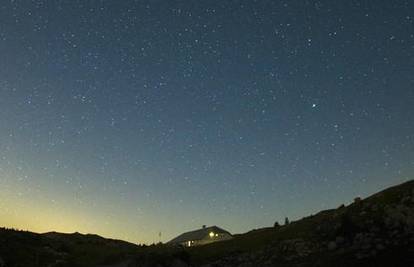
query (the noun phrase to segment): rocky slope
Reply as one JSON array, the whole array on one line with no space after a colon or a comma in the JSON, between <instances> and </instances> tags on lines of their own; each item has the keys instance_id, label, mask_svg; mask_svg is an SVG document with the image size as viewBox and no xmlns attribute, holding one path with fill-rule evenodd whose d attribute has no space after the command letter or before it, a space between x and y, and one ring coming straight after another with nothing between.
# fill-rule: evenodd
<instances>
[{"instance_id":1,"label":"rocky slope","mask_svg":"<svg viewBox=\"0 0 414 267\"><path fill-rule=\"evenodd\" d=\"M414 266L414 180L376 194L364 200L357 199L353 204L347 207L342 206L337 209L324 211L291 224L274 229L265 229L242 236L232 242L245 242L249 240L253 243L258 239L267 239L254 251L243 251L244 247L237 248L232 251L227 251L228 255L217 255L219 259L215 259L201 266L339 266ZM217 244L218 251L225 244ZM200 250L207 250L207 247Z\"/></svg>"},{"instance_id":2,"label":"rocky slope","mask_svg":"<svg viewBox=\"0 0 414 267\"><path fill-rule=\"evenodd\" d=\"M323 211L315 215L304 218L288 225L261 229L237 236L232 240L183 250L167 260L158 260L162 255L154 255L149 258L138 258L133 266L139 266L143 267L152 266L199 266L206 267L221 266L225 267L240 266L362 266L414 266L414 180L383 191L363 200L357 198L354 203L348 206L343 205L335 209Z\"/></svg>"}]
</instances>

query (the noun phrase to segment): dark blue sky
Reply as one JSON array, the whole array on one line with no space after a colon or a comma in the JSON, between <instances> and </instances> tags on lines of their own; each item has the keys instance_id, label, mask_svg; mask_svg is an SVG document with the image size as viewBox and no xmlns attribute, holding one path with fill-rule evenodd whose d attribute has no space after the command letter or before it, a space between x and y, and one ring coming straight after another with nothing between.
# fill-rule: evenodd
<instances>
[{"instance_id":1,"label":"dark blue sky","mask_svg":"<svg viewBox=\"0 0 414 267\"><path fill-rule=\"evenodd\" d=\"M38 231L56 230L90 232L137 242L156 242L160 230L164 241L184 231L215 224L236 233L268 225L287 216L296 219L326 208L336 207L358 195L364 196L391 185L412 179L414 172L414 35L413 1L209 1L16 1L1 1L0 11L0 224Z\"/></svg>"}]
</instances>

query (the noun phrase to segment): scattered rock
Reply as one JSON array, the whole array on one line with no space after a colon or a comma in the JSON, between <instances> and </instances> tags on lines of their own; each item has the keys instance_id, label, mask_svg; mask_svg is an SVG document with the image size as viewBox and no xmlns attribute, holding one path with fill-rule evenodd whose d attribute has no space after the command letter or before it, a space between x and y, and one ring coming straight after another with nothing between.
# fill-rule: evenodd
<instances>
[{"instance_id":1,"label":"scattered rock","mask_svg":"<svg viewBox=\"0 0 414 267\"><path fill-rule=\"evenodd\" d=\"M188 264L182 261L183 260L176 259L172 262L171 267L188 267Z\"/></svg>"},{"instance_id":2,"label":"scattered rock","mask_svg":"<svg viewBox=\"0 0 414 267\"><path fill-rule=\"evenodd\" d=\"M335 241L332 241L328 243L328 249L331 250L335 250L337 247L337 245Z\"/></svg>"},{"instance_id":3,"label":"scattered rock","mask_svg":"<svg viewBox=\"0 0 414 267\"><path fill-rule=\"evenodd\" d=\"M345 240L344 237L340 236L337 236L335 240L335 243L339 245L340 244L344 243Z\"/></svg>"},{"instance_id":4,"label":"scattered rock","mask_svg":"<svg viewBox=\"0 0 414 267\"><path fill-rule=\"evenodd\" d=\"M367 214L367 212L365 211L361 211L359 215L362 216L366 216Z\"/></svg>"},{"instance_id":5,"label":"scattered rock","mask_svg":"<svg viewBox=\"0 0 414 267\"><path fill-rule=\"evenodd\" d=\"M380 243L381 244L377 244L376 246L376 249L380 251L385 249L385 246L384 245Z\"/></svg>"}]
</instances>

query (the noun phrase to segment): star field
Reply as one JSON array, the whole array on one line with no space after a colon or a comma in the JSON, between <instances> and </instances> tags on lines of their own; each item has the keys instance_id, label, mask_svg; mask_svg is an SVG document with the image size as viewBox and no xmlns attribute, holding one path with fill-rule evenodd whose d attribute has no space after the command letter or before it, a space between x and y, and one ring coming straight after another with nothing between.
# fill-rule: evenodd
<instances>
[{"instance_id":1,"label":"star field","mask_svg":"<svg viewBox=\"0 0 414 267\"><path fill-rule=\"evenodd\" d=\"M381 1L374 4L368 1L97 1L32 1L14 0L0 2L0 225L43 232L54 230L68 232L80 231L145 243L157 242L161 230L163 242L182 232L205 225L217 225L236 233L270 225L287 217L294 220L318 211L348 203L357 195L365 196L391 185L413 179L414 169L414 3L410 1Z\"/></svg>"}]
</instances>

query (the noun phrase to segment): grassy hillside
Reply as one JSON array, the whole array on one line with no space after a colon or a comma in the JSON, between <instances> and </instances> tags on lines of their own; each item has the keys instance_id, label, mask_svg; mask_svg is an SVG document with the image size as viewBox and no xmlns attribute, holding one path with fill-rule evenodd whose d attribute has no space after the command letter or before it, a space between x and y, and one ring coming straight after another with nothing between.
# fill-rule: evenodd
<instances>
[{"instance_id":1,"label":"grassy hillside","mask_svg":"<svg viewBox=\"0 0 414 267\"><path fill-rule=\"evenodd\" d=\"M355 265L357 260L371 258L383 259L391 256L387 253L399 255L404 254L400 261L408 261L414 265L414 181L410 181L403 184L389 188L366 199L352 204L346 207L342 206L336 209L322 211L315 215L307 217L284 226L261 229L237 236L231 240L194 248L188 249L191 259L196 263L207 263L230 255L234 255L277 254L283 254L296 253L305 262L316 264L315 260L325 259L327 263L332 260L338 265L350 262ZM366 243L359 246L357 238ZM363 254L369 251L373 256ZM374 239L367 241L363 239ZM275 262L279 261L275 258ZM277 263L281 264L281 260Z\"/></svg>"},{"instance_id":2,"label":"grassy hillside","mask_svg":"<svg viewBox=\"0 0 414 267\"><path fill-rule=\"evenodd\" d=\"M50 233L42 234L4 229L0 229L0 257L9 267L24 266L75 266L117 266L112 264L122 262L131 266L241 266L308 266L414 266L414 180L406 183L390 188L348 206L341 206L336 209L326 210L283 226L259 229L244 234L236 235L234 239L193 248L184 248L161 245L145 247L118 240L106 239L96 235Z\"/></svg>"}]
</instances>

